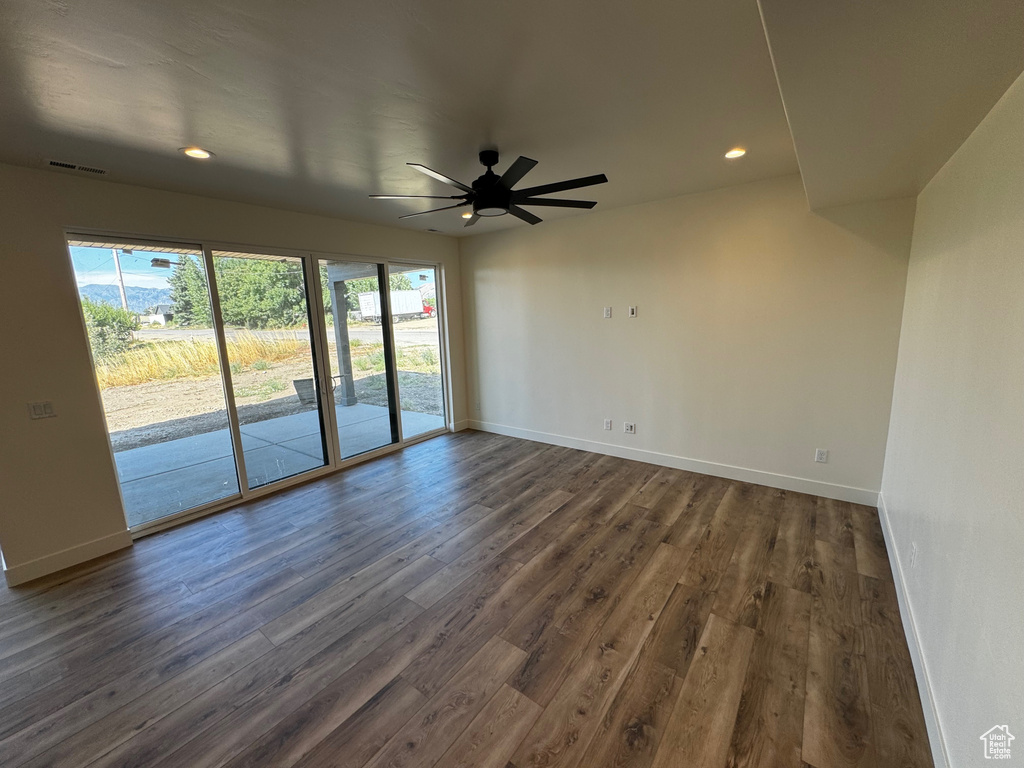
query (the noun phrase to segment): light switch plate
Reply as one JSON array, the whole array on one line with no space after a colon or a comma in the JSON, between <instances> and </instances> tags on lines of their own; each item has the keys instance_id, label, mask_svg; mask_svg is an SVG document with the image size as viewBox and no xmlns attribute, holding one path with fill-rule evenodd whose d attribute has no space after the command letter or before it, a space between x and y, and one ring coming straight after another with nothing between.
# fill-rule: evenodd
<instances>
[{"instance_id":1,"label":"light switch plate","mask_svg":"<svg viewBox=\"0 0 1024 768\"><path fill-rule=\"evenodd\" d=\"M36 402L28 403L28 407L30 418L34 420L39 419L51 418L56 416L52 401L40 401Z\"/></svg>"}]
</instances>

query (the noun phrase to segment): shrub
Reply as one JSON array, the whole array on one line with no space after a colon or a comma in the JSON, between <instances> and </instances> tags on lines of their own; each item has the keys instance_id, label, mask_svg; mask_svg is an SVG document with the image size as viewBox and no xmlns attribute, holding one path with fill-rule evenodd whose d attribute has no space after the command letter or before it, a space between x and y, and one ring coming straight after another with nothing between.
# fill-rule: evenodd
<instances>
[{"instance_id":1,"label":"shrub","mask_svg":"<svg viewBox=\"0 0 1024 768\"><path fill-rule=\"evenodd\" d=\"M95 302L83 296L82 305L89 339L94 357L98 360L108 360L124 353L130 348L134 340L133 332L139 329L139 324L134 314L122 308L99 302Z\"/></svg>"}]
</instances>

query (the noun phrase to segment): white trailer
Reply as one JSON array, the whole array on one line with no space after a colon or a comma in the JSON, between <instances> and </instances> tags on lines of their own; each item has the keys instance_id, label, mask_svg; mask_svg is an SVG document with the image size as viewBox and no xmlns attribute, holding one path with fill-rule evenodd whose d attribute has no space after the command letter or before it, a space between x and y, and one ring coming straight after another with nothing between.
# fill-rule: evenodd
<instances>
[{"instance_id":1,"label":"white trailer","mask_svg":"<svg viewBox=\"0 0 1024 768\"><path fill-rule=\"evenodd\" d=\"M395 321L419 318L425 316L422 298L419 290L399 290L390 292L390 300L392 316ZM373 291L358 294L358 298L361 317L372 322L380 322L382 314L379 293Z\"/></svg>"}]
</instances>

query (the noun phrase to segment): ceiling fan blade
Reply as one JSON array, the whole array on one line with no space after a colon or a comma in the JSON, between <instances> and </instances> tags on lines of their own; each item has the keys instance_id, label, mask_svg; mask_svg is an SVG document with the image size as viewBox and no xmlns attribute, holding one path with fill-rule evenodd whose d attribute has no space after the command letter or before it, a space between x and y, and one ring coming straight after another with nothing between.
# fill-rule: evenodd
<instances>
[{"instance_id":1,"label":"ceiling fan blade","mask_svg":"<svg viewBox=\"0 0 1024 768\"><path fill-rule=\"evenodd\" d=\"M466 185L418 163L408 163L408 165L435 179L443 182L469 193L473 192L472 188Z\"/></svg>"},{"instance_id":2,"label":"ceiling fan blade","mask_svg":"<svg viewBox=\"0 0 1024 768\"><path fill-rule=\"evenodd\" d=\"M504 173L500 179L500 184L506 189L511 190L531 169L537 165L537 161L531 159L521 155Z\"/></svg>"},{"instance_id":3,"label":"ceiling fan blade","mask_svg":"<svg viewBox=\"0 0 1024 768\"><path fill-rule=\"evenodd\" d=\"M461 207L468 204L464 202L455 205L434 209L407 214L399 217L399 219L403 219L435 212Z\"/></svg>"},{"instance_id":4,"label":"ceiling fan blade","mask_svg":"<svg viewBox=\"0 0 1024 768\"><path fill-rule=\"evenodd\" d=\"M463 199L463 196L442 196L420 195L398 195L374 194L368 196L373 199L433 199L448 200Z\"/></svg>"},{"instance_id":5,"label":"ceiling fan blade","mask_svg":"<svg viewBox=\"0 0 1024 768\"><path fill-rule=\"evenodd\" d=\"M481 217L475 214L469 218L464 226L465 227L469 227L474 225Z\"/></svg>"},{"instance_id":6,"label":"ceiling fan blade","mask_svg":"<svg viewBox=\"0 0 1024 768\"><path fill-rule=\"evenodd\" d=\"M534 196L570 190L608 182L607 177L603 174L599 174L592 176L585 177L520 190L516 190L516 194L520 199Z\"/></svg>"},{"instance_id":7,"label":"ceiling fan blade","mask_svg":"<svg viewBox=\"0 0 1024 768\"><path fill-rule=\"evenodd\" d=\"M520 199L513 197L515 203L519 205L574 208L591 209L598 204L594 201L586 201L548 198L532 198Z\"/></svg>"},{"instance_id":8,"label":"ceiling fan blade","mask_svg":"<svg viewBox=\"0 0 1024 768\"><path fill-rule=\"evenodd\" d=\"M514 204L510 204L508 210L509 213L532 225L539 223L543 220L532 213L521 208Z\"/></svg>"}]
</instances>

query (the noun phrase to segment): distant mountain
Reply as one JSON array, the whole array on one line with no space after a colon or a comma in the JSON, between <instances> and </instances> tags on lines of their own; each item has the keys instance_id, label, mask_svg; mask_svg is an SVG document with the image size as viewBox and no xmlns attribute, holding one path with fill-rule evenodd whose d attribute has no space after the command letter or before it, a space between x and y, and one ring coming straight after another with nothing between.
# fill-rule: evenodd
<instances>
[{"instance_id":1,"label":"distant mountain","mask_svg":"<svg viewBox=\"0 0 1024 768\"><path fill-rule=\"evenodd\" d=\"M125 291L129 309L134 312L141 313L147 309L158 304L171 304L170 290L166 288L150 288L134 286L126 286ZM119 290L116 285L106 285L90 284L78 287L80 295L98 303L105 303L117 307L121 306Z\"/></svg>"}]
</instances>

